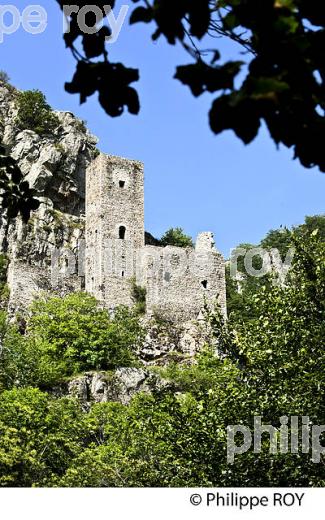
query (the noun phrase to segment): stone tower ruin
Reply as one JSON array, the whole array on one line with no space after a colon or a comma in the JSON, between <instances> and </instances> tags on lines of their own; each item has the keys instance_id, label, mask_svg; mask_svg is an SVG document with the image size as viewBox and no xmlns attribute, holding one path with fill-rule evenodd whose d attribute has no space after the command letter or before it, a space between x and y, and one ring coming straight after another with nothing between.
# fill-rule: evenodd
<instances>
[{"instance_id":1,"label":"stone tower ruin","mask_svg":"<svg viewBox=\"0 0 325 520\"><path fill-rule=\"evenodd\" d=\"M85 277L86 291L94 295L98 300L106 302L110 308L119 305L132 305L131 290L131 282L135 276L136 264L136 253L144 248L144 176L142 163L102 154L88 168L86 176L86 244Z\"/></svg>"},{"instance_id":2,"label":"stone tower ruin","mask_svg":"<svg viewBox=\"0 0 325 520\"><path fill-rule=\"evenodd\" d=\"M55 138L39 135L31 130L22 130L16 126L15 91L3 83L0 87L0 110L2 121L1 133L3 143L10 148L10 154L16 161L30 186L38 192L41 204L32 214L27 224L18 217L8 224L5 214L0 214L0 252L8 259L7 280L9 292L8 307L10 315L27 313L32 302L42 294L52 293L62 297L68 294L85 290L96 297L103 305L112 310L119 305L134 306L137 295L146 293L146 313L148 317L158 315L183 323L198 319L206 303L213 306L217 300L226 315L225 261L215 247L212 233L200 233L194 248L160 247L159 242L144 231L144 167L140 162L98 153L97 138L90 133L82 122L70 112L55 112L61 123Z\"/></svg>"},{"instance_id":3,"label":"stone tower ruin","mask_svg":"<svg viewBox=\"0 0 325 520\"><path fill-rule=\"evenodd\" d=\"M112 310L119 305L134 306L134 284L138 285L146 289L146 310L148 315L159 315L177 321L186 321L199 318L205 305L213 306L218 302L224 314L226 314L225 264L222 255L216 250L212 233L203 233L198 236L195 248L183 248L171 246L163 247L145 244L144 217L144 171L143 164L136 161L100 154L89 166L86 173L86 244L85 267L85 289Z\"/></svg>"}]
</instances>

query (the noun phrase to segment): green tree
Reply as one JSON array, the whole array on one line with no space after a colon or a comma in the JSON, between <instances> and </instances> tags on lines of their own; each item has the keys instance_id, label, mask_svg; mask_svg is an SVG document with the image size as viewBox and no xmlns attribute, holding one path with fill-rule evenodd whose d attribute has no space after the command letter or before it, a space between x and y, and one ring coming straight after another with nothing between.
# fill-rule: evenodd
<instances>
[{"instance_id":1,"label":"green tree","mask_svg":"<svg viewBox=\"0 0 325 520\"><path fill-rule=\"evenodd\" d=\"M227 302L227 307L229 319L233 323L241 323L258 317L258 310L252 304L252 298L263 288L271 283L272 277L268 274L261 277L254 276L248 273L244 263L245 253L255 248L263 247L261 245L257 246L249 243L242 243L232 251L232 257L230 261L235 263L236 269L236 278L234 278L229 265L226 266L226 280ZM252 258L252 267L256 270L262 269L262 258L258 254ZM241 249L244 253L239 255Z\"/></svg>"},{"instance_id":2,"label":"green tree","mask_svg":"<svg viewBox=\"0 0 325 520\"><path fill-rule=\"evenodd\" d=\"M302 233L311 233L316 230L318 230L320 239L324 240L325 242L325 214L321 215L306 216L305 221L305 223L297 228L295 228L296 230L301 232Z\"/></svg>"},{"instance_id":3,"label":"green tree","mask_svg":"<svg viewBox=\"0 0 325 520\"><path fill-rule=\"evenodd\" d=\"M266 287L256 299L260 315L258 319L237 330L222 324L219 313L211 314L210 319L216 338L216 345L199 356L197 366L187 367L172 366L162 372L171 384L160 391L147 396L141 395L134 398L129 407L109 404L95 406L89 417L89 426L99 442L90 445L75 459L59 483L66 486L308 486L323 486L325 482L323 464L312 464L311 453L305 454L300 450L299 454L283 453L270 454L268 438L263 438L260 453L254 453L253 448L235 458L234 464L228 464L226 430L229 425L245 425L253 430L254 416L261 416L263 423L279 428L281 416L309 416L312 424L324 424L325 410L323 401L325 357L322 341L324 336L325 288L324 244L314 231L312 236L304 237L294 236L297 253L291 275L285 287ZM215 347L219 349L219 359L212 354Z\"/></svg>"},{"instance_id":4,"label":"green tree","mask_svg":"<svg viewBox=\"0 0 325 520\"><path fill-rule=\"evenodd\" d=\"M25 334L22 334L17 325L9 323L6 313L3 310L0 315L0 338L1 342L0 363L0 391L16 388L37 387L41 386L48 388L61 379L65 375L60 370L61 366L39 348L39 343Z\"/></svg>"},{"instance_id":5,"label":"green tree","mask_svg":"<svg viewBox=\"0 0 325 520\"><path fill-rule=\"evenodd\" d=\"M171 228L164 233L160 240L160 244L163 246L167 246L188 247L192 247L194 246L192 238L184 233L183 229L179 227Z\"/></svg>"},{"instance_id":6,"label":"green tree","mask_svg":"<svg viewBox=\"0 0 325 520\"><path fill-rule=\"evenodd\" d=\"M29 90L27 91L19 92L17 96L17 104L18 110L16 122L20 130L32 130L41 135L52 134L60 124L58 117L53 112L51 108L46 101L44 94L38 90Z\"/></svg>"},{"instance_id":7,"label":"green tree","mask_svg":"<svg viewBox=\"0 0 325 520\"><path fill-rule=\"evenodd\" d=\"M112 318L107 311L101 308L95 298L84 293L75 293L62 298L56 296L35 301L31 308L31 315L28 325L28 340L39 359L38 368L39 372L39 381L52 382L66 376L70 376L81 371L93 369L109 370L118 367L124 367L133 366L136 362L135 352L143 336L144 331L139 322L139 318L134 313L123 307L116 309Z\"/></svg>"},{"instance_id":8,"label":"green tree","mask_svg":"<svg viewBox=\"0 0 325 520\"><path fill-rule=\"evenodd\" d=\"M231 321L238 322L245 322L251 319L256 319L259 315L259 308L254 303L254 299L258 294L262 290L273 282L274 275L268 274L259 278L247 274L243 255L238 257L237 264L238 279L233 279L230 275L230 266L226 267L227 301L228 313ZM291 248L295 249L294 240L296 236L307 237L314 231L318 230L319 241L325 241L325 215L306 216L304 224L293 227L292 229L284 228L269 231L257 246L249 244L242 244L237 248L242 248L246 250L252 249L253 247L266 249L269 253L273 249L279 250L282 262L284 262L288 253ZM262 265L262 260L257 255L253 260L253 267L258 270ZM233 253L236 254L236 248Z\"/></svg>"},{"instance_id":9,"label":"green tree","mask_svg":"<svg viewBox=\"0 0 325 520\"><path fill-rule=\"evenodd\" d=\"M0 415L0 487L23 487L53 485L69 466L73 458L82 450L85 433L84 423L85 418L80 409L79 405L70 399L62 399L54 400L37 389L29 388L25 389L15 389L1 393Z\"/></svg>"},{"instance_id":10,"label":"green tree","mask_svg":"<svg viewBox=\"0 0 325 520\"><path fill-rule=\"evenodd\" d=\"M138 314L123 307L116 309L114 316L110 317L107 311L100 308L97 301L84 293L70 295L64 298L50 297L38 300L32 305L26 334L22 335L16 325L7 324L5 313L0 314L0 339L2 348L0 354L0 390L16 387L36 386L48 389L58 382L86 370L109 370L120 367L137 366L136 351L144 336L145 330L140 323Z\"/></svg>"},{"instance_id":11,"label":"green tree","mask_svg":"<svg viewBox=\"0 0 325 520\"><path fill-rule=\"evenodd\" d=\"M247 307L245 299L246 291L245 292L246 286L244 286L241 290L238 285L239 282L233 278L230 273L230 267L228 264L226 267L226 288L227 310L228 318L232 321L245 321L251 318L251 315L249 307ZM243 286L245 283L240 282Z\"/></svg>"},{"instance_id":12,"label":"green tree","mask_svg":"<svg viewBox=\"0 0 325 520\"><path fill-rule=\"evenodd\" d=\"M270 230L267 234L265 238L260 242L260 246L268 250L274 249L278 249L283 262L285 258L289 249L292 245L292 233L290 229L286 228L281 228L277 230Z\"/></svg>"}]
</instances>

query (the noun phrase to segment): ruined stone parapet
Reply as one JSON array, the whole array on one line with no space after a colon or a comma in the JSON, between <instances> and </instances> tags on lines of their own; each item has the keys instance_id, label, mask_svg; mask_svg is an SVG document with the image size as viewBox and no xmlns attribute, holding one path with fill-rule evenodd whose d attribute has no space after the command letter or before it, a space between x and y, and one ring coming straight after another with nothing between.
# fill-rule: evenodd
<instances>
[{"instance_id":1,"label":"ruined stone parapet","mask_svg":"<svg viewBox=\"0 0 325 520\"><path fill-rule=\"evenodd\" d=\"M196 251L203 252L216 252L216 248L215 243L214 236L212 232L203 232L198 235L195 246Z\"/></svg>"},{"instance_id":2,"label":"ruined stone parapet","mask_svg":"<svg viewBox=\"0 0 325 520\"><path fill-rule=\"evenodd\" d=\"M137 282L147 289L147 313L152 316L158 313L159 315L177 322L185 322L189 320L198 319L206 306L213 307L218 304L226 315L225 265L224 258L213 248L182 248L169 246L164 248L152 246L145 246L138 256ZM212 234L208 235L213 238Z\"/></svg>"}]
</instances>

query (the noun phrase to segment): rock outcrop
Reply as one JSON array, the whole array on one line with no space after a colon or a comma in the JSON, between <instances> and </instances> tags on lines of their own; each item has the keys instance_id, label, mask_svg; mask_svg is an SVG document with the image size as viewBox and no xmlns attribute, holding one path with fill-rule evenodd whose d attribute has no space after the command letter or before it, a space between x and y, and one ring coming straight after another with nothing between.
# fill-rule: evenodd
<instances>
[{"instance_id":1,"label":"rock outcrop","mask_svg":"<svg viewBox=\"0 0 325 520\"><path fill-rule=\"evenodd\" d=\"M178 324L166 321L160 321L155 318L150 320L145 320L144 324L147 330L147 334L141 347L138 354L141 360L147 365L165 365L172 359L179 362L186 362L200 352L209 341L211 337L210 328L206 320L190 321Z\"/></svg>"},{"instance_id":2,"label":"rock outcrop","mask_svg":"<svg viewBox=\"0 0 325 520\"><path fill-rule=\"evenodd\" d=\"M37 190L40 196L41 204L38 210L33 213L27 225L18 219L9 226L8 237L4 236L7 230L6 222L0 216L0 249L6 243L7 253L10 260L8 272L8 282L10 290L9 308L13 311L24 310L32 300L36 292L53 288L51 277L51 263L54 249L68 250L75 255L75 262L69 262L69 277L65 276L65 260L61 257L57 272L57 289L64 292L81 289L83 281L77 272L78 263L77 246L84 237L85 189L85 170L97 153L96 145L97 139L89 133L83 122L69 112L55 112L61 124L53 135L41 136L30 130L19 131L15 122L17 113L15 101L17 92L13 87L0 83L0 133L2 142L20 167L31 187ZM74 263L76 272L71 272L71 267Z\"/></svg>"},{"instance_id":3,"label":"rock outcrop","mask_svg":"<svg viewBox=\"0 0 325 520\"><path fill-rule=\"evenodd\" d=\"M78 377L71 380L65 387L59 390L60 394L65 394L78 399L85 408L91 403L116 402L127 405L136 394L142 392L147 393L155 389L161 388L169 384L153 372L140 368L121 368L112 373L102 372L88 372Z\"/></svg>"}]
</instances>

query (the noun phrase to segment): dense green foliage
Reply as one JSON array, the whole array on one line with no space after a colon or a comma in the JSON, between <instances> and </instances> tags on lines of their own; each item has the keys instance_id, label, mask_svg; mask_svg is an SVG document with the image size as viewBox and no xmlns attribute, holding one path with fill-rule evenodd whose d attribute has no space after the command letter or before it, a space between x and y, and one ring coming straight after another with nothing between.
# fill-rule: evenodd
<instances>
[{"instance_id":1,"label":"dense green foliage","mask_svg":"<svg viewBox=\"0 0 325 520\"><path fill-rule=\"evenodd\" d=\"M217 310L208 316L212 331L211 342L191 366L170 363L167 367L154 369L168 383L148 394L138 394L128 406L116 403L93 404L87 413L71 398L56 398L36 388L40 358L48 370L67 375L91 367L112 367L132 362L134 339L139 337L139 319L122 309L112 318L89 296L79 294L60 299L55 297L35 302L25 336L0 319L2 393L0 401L0 486L259 486L325 486L324 463L312 463L311 452L294 454L282 453L270 454L268 436L263 437L260 453L254 453L252 448L243 454L236 456L233 464L227 463L227 426L238 424L253 428L254 416L262 416L262 423L279 428L281 416L309 416L310 426L325 424L324 392L325 388L325 354L323 346L325 327L325 243L319 230L301 232L300 228L292 232L291 241L297 250L285 285L264 284L256 289L250 300L251 307L255 306L254 318L225 323ZM216 347L220 356L214 356Z\"/></svg>"},{"instance_id":2,"label":"dense green foliage","mask_svg":"<svg viewBox=\"0 0 325 520\"><path fill-rule=\"evenodd\" d=\"M193 96L212 95L212 103L209 115L210 126L215 135L230 128L246 144L254 141L264 121L274 142L293 149L294 155L306 167L318 166L321 171L325 172L325 158L323 148L325 98L324 93L324 63L322 50L325 42L325 20L323 3L317 0L183 0L177 3L177 9L173 0L132 0L137 4L130 17L130 24L147 23L152 27L152 40L163 39L171 45L179 44L190 56L192 62L177 67L175 78L190 88ZM78 23L77 16L72 16L70 31L64 35L65 44L78 61L76 71L71 82L64 85L68 93L79 94L81 104L96 92L101 105L108 115L115 117L122 115L125 109L134 114L138 114L140 107L137 91L130 85L139 80L139 71L111 61L115 53L108 52L106 44L110 31L105 25L92 35L84 34ZM237 43L229 61L223 61L218 46L221 37ZM103 19L105 0L95 3L102 10ZM89 13L89 25L95 25L94 17ZM62 10L65 4L63 0L57 0ZM115 0L110 0L111 8L116 6ZM85 2L76 2L77 7L82 7Z\"/></svg>"},{"instance_id":3,"label":"dense green foliage","mask_svg":"<svg viewBox=\"0 0 325 520\"><path fill-rule=\"evenodd\" d=\"M182 228L178 227L174 228L171 228L164 233L160 240L160 244L163 246L190 247L193 247L193 241L191 237L185 234Z\"/></svg>"},{"instance_id":4,"label":"dense green foliage","mask_svg":"<svg viewBox=\"0 0 325 520\"><path fill-rule=\"evenodd\" d=\"M56 297L45 298L36 301L31 308L31 314L28 324L27 334L21 336L15 326L8 326L4 332L3 348L0 367L0 382L3 388L10 388L14 385L25 386L34 385L47 388L63 379L87 370L110 370L121 366L126 367L137 365L135 353L138 346L143 337L144 331L136 314L124 308L117 309L114 316L110 316L106 310L101 309L94 298L83 293L75 293L64 298Z\"/></svg>"},{"instance_id":5,"label":"dense green foliage","mask_svg":"<svg viewBox=\"0 0 325 520\"><path fill-rule=\"evenodd\" d=\"M289 249L292 245L292 239L293 233L303 235L307 233L311 233L317 229L319 233L320 238L325 241L325 215L314 215L312 216L306 216L304 224L298 226L294 226L291 230L284 228L269 231L264 239L262 239L259 245L263 248L270 250L273 248L278 249L281 255L283 261Z\"/></svg>"},{"instance_id":6,"label":"dense green foliage","mask_svg":"<svg viewBox=\"0 0 325 520\"><path fill-rule=\"evenodd\" d=\"M230 276L230 266L228 265L226 269L227 289L227 302L228 314L231 321L237 323L246 322L259 316L260 309L254 304L254 298L259 291L271 286L275 276L269 273L259 278L248 274L244 265L244 257L240 256L237 262L237 267L240 278L237 281ZM284 262L288 253L291 248L295 249L295 237L302 237L307 236L317 230L320 241L325 241L325 215L306 216L304 224L294 227L290 230L286 228L281 228L277 230L271 230L267 234L257 245L247 244L240 244L234 251L235 255L236 249L241 248L248 251L253 248L261 248L269 252L273 250L278 250L282 262ZM257 255L253 260L253 268L260 269L262 265L262 259Z\"/></svg>"},{"instance_id":7,"label":"dense green foliage","mask_svg":"<svg viewBox=\"0 0 325 520\"><path fill-rule=\"evenodd\" d=\"M68 399L53 400L36 388L6 390L1 394L0 413L0 486L26 487L35 484L40 486L48 484L53 485L62 474L67 470L71 460L80 454L86 438L84 425L85 419L76 403Z\"/></svg>"},{"instance_id":8,"label":"dense green foliage","mask_svg":"<svg viewBox=\"0 0 325 520\"><path fill-rule=\"evenodd\" d=\"M57 370L63 374L68 375L87 369L109 369L119 366L131 366L135 361L134 352L141 338L142 331L137 320L128 309L120 308L116 310L114 316L110 317L107 311L99 308L97 301L92 297L82 293L77 293L70 295L63 299L56 297L46 300L36 301L32 308L32 316L29 322L29 336L34 339L36 348L46 357L57 364Z\"/></svg>"},{"instance_id":9,"label":"dense green foliage","mask_svg":"<svg viewBox=\"0 0 325 520\"><path fill-rule=\"evenodd\" d=\"M60 124L58 117L53 112L51 108L46 101L44 94L38 90L30 90L19 92L17 96L17 104L18 110L16 123L21 130L32 130L41 135L51 135Z\"/></svg>"}]
</instances>

